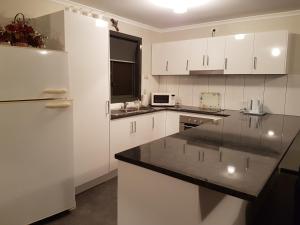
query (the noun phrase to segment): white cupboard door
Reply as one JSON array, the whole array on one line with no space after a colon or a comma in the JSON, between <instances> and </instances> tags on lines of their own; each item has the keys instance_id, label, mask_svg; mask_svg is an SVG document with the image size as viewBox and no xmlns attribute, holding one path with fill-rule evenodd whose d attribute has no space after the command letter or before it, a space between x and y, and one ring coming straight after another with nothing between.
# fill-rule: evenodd
<instances>
[{"instance_id":1,"label":"white cupboard door","mask_svg":"<svg viewBox=\"0 0 300 225\"><path fill-rule=\"evenodd\" d=\"M189 53L187 50L187 41L179 41L175 42L172 42L168 43L167 56L167 60L169 64L168 73L171 75L189 75Z\"/></svg>"},{"instance_id":2,"label":"white cupboard door","mask_svg":"<svg viewBox=\"0 0 300 225\"><path fill-rule=\"evenodd\" d=\"M180 113L176 112L172 112L168 111L167 113L166 124L166 136L169 136L175 134L179 132L179 123Z\"/></svg>"},{"instance_id":3,"label":"white cupboard door","mask_svg":"<svg viewBox=\"0 0 300 225\"><path fill-rule=\"evenodd\" d=\"M145 144L152 141L152 122L153 122L152 118L153 118L152 114L146 114L144 115L140 115L136 117L135 118L134 133L135 131L136 136L134 140L134 145L133 147Z\"/></svg>"},{"instance_id":4,"label":"white cupboard door","mask_svg":"<svg viewBox=\"0 0 300 225\"><path fill-rule=\"evenodd\" d=\"M190 71L194 71L205 70L206 66L207 50L207 39L194 39L192 40L188 40L187 43L187 47L186 47L189 54L189 69Z\"/></svg>"},{"instance_id":5,"label":"white cupboard door","mask_svg":"<svg viewBox=\"0 0 300 225\"><path fill-rule=\"evenodd\" d=\"M82 185L99 177L109 172L109 128L110 118L108 110L109 92L109 32L107 27L101 27L97 26L96 19L66 11L65 20L65 29L66 49L69 54L69 60L71 92L74 99L74 139L75 161L75 182L76 186Z\"/></svg>"},{"instance_id":6,"label":"white cupboard door","mask_svg":"<svg viewBox=\"0 0 300 225\"><path fill-rule=\"evenodd\" d=\"M137 126L135 117L129 117L131 118L126 118L114 120L111 121L110 128L110 171L117 169L118 162L115 158L115 154L129 149L135 146L136 145L136 141L135 140L137 136L137 134L135 131Z\"/></svg>"},{"instance_id":7,"label":"white cupboard door","mask_svg":"<svg viewBox=\"0 0 300 225\"><path fill-rule=\"evenodd\" d=\"M207 49L206 68L209 70L223 70L224 68L225 49L225 45L226 41L225 37L212 37L214 38L209 38L207 42Z\"/></svg>"},{"instance_id":8,"label":"white cupboard door","mask_svg":"<svg viewBox=\"0 0 300 225\"><path fill-rule=\"evenodd\" d=\"M20 102L0 103L0 171L1 182L0 189L0 218L1 224L30 224L39 220L75 207L75 195L73 179L73 158L72 125L72 107L60 108L47 108L46 106L52 104L52 101L26 101Z\"/></svg>"},{"instance_id":9,"label":"white cupboard door","mask_svg":"<svg viewBox=\"0 0 300 225\"><path fill-rule=\"evenodd\" d=\"M0 101L15 100L38 99L43 99L51 97L65 97L65 94L69 91L68 68L67 53L63 52L40 49L40 50L30 48L12 47L0 46ZM47 90L58 90L63 92L61 94L53 96L43 92Z\"/></svg>"},{"instance_id":10,"label":"white cupboard door","mask_svg":"<svg viewBox=\"0 0 300 225\"><path fill-rule=\"evenodd\" d=\"M253 62L254 40L254 34L239 34L235 35L229 36L226 39L225 62L225 74L252 74L253 68Z\"/></svg>"},{"instance_id":11,"label":"white cupboard door","mask_svg":"<svg viewBox=\"0 0 300 225\"><path fill-rule=\"evenodd\" d=\"M152 115L151 116L152 124L151 129L152 127L152 141L155 140L165 137L166 131L165 126L166 128L166 112L164 111L162 112L157 112Z\"/></svg>"},{"instance_id":12,"label":"white cupboard door","mask_svg":"<svg viewBox=\"0 0 300 225\"><path fill-rule=\"evenodd\" d=\"M160 43L156 44L153 44L152 47L152 75L168 75L169 73L169 62L167 58L167 54L169 50L168 45L168 43Z\"/></svg>"},{"instance_id":13,"label":"white cupboard door","mask_svg":"<svg viewBox=\"0 0 300 225\"><path fill-rule=\"evenodd\" d=\"M255 36L254 46L253 73L256 74L287 74L287 59L288 37L288 31L276 31L274 32L270 32L256 33Z\"/></svg>"}]
</instances>

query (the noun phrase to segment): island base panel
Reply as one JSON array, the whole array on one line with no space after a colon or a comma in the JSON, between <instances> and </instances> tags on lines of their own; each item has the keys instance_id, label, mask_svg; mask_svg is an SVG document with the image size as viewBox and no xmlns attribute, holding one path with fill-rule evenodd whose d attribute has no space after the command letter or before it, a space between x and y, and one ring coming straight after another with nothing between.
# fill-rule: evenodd
<instances>
[{"instance_id":1,"label":"island base panel","mask_svg":"<svg viewBox=\"0 0 300 225\"><path fill-rule=\"evenodd\" d=\"M118 179L118 225L184 225L182 224L191 225L245 225L246 211L247 201L195 185L140 167L120 161L119 160Z\"/></svg>"}]
</instances>

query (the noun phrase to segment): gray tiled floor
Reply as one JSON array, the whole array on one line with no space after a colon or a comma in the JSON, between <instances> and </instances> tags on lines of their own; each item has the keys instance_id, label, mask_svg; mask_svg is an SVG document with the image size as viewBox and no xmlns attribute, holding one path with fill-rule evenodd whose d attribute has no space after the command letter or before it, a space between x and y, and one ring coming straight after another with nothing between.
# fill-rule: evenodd
<instances>
[{"instance_id":1,"label":"gray tiled floor","mask_svg":"<svg viewBox=\"0 0 300 225\"><path fill-rule=\"evenodd\" d=\"M77 208L69 213L65 213L61 214L49 219L35 224L36 225L117 225L117 177L111 180L96 187L78 195L76 198L77 204Z\"/></svg>"}]
</instances>

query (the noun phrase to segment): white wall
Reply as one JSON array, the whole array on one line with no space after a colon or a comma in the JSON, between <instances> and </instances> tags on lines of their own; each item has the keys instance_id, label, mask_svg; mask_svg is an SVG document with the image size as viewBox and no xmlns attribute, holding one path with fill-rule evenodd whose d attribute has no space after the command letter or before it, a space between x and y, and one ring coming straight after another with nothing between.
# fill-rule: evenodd
<instances>
[{"instance_id":1,"label":"white wall","mask_svg":"<svg viewBox=\"0 0 300 225\"><path fill-rule=\"evenodd\" d=\"M292 33L296 34L294 36L291 54L291 68L289 76L259 75L240 75L218 76L187 76L183 77L169 76L160 76L159 87L159 91L170 91L175 92L183 105L190 105L199 106L200 93L205 91L220 92L222 97L222 107L226 109L233 109L238 110L245 106L248 99L255 98L259 98L264 101L265 111L277 114L283 114L296 115L300 116L300 106L298 98L300 95L300 67L299 63L300 57L300 15L278 18L258 20L252 21L231 23L213 26L207 26L186 30L172 32L168 32L160 34L159 42L189 39L203 37L209 37L213 28L217 29L217 36L239 33L256 32L276 30L288 30Z\"/></svg>"}]
</instances>

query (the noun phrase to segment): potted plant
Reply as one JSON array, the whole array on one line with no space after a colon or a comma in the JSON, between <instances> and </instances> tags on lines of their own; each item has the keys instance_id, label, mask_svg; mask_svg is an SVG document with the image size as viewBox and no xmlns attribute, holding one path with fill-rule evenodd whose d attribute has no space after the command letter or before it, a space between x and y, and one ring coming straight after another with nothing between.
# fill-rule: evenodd
<instances>
[{"instance_id":1,"label":"potted plant","mask_svg":"<svg viewBox=\"0 0 300 225\"><path fill-rule=\"evenodd\" d=\"M8 32L6 31L5 30L3 27L0 27L0 44L3 45L10 45L10 40L11 38Z\"/></svg>"},{"instance_id":2,"label":"potted plant","mask_svg":"<svg viewBox=\"0 0 300 225\"><path fill-rule=\"evenodd\" d=\"M29 20L26 20L24 14L20 13L18 13L15 17L13 22L5 27L5 30L10 37L10 41L12 45L17 46L26 47L30 46L38 48L45 48L45 45L46 37L43 35L34 30L32 26L29 24Z\"/></svg>"}]
</instances>

